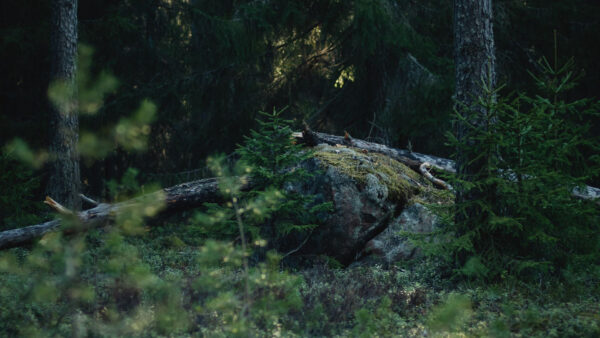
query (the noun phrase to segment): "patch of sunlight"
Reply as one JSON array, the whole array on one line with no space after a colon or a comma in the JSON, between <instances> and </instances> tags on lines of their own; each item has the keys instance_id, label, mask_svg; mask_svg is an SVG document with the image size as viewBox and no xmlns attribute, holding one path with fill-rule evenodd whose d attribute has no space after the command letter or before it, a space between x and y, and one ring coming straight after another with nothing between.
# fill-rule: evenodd
<instances>
[{"instance_id":1,"label":"patch of sunlight","mask_svg":"<svg viewBox=\"0 0 600 338\"><path fill-rule=\"evenodd\" d=\"M335 82L334 86L337 88L341 88L346 84L349 82L354 82L355 78L355 68L351 65L349 68L343 69L339 76Z\"/></svg>"}]
</instances>

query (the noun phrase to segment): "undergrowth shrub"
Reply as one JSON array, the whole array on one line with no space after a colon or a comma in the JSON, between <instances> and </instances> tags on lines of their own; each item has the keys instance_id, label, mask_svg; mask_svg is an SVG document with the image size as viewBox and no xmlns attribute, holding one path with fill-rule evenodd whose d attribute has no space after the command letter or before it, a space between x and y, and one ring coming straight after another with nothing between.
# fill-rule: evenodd
<instances>
[{"instance_id":1,"label":"undergrowth shrub","mask_svg":"<svg viewBox=\"0 0 600 338\"><path fill-rule=\"evenodd\" d=\"M182 310L177 284L158 278L140 258L137 247L128 243L130 236L145 234L144 218L155 215L164 205L160 193L152 198L143 198L114 217L113 227L76 234L82 225L79 219L71 214L58 216L61 220L61 231L49 232L30 248L17 248L0 252L0 336L145 336L150 332L175 334L186 329L189 318ZM82 133L78 149L83 161L91 163L119 147L127 151L143 151L155 111L154 105L146 100L132 116L123 119L103 133ZM49 155L41 149L36 155L22 140L15 139L5 149L8 156L12 152L22 163L7 162L4 154L0 162L3 167L0 175L12 176L20 190L10 192L9 201L23 202L22 207L34 204L21 199L36 200L31 194L38 182L24 162L39 168ZM111 75L101 74L95 79L90 76L91 49L83 46L79 51L78 84L79 112L93 115L101 107L104 95L115 88L117 82ZM115 187L113 199L132 197L132 192L138 193L135 172L131 172ZM71 89L59 84L51 84L49 91L50 100L56 104L75 104L66 100ZM30 219L17 225L26 225L36 222Z\"/></svg>"},{"instance_id":2,"label":"undergrowth shrub","mask_svg":"<svg viewBox=\"0 0 600 338\"><path fill-rule=\"evenodd\" d=\"M598 104L589 99L569 101L567 93L575 84L577 78L573 71L574 63L570 60L559 68L550 66L545 59L540 61L541 74L532 76L541 91L534 96L520 94L508 97L500 95L500 88L494 90L487 81L481 81L485 96L478 98L476 104L488 112L483 128L475 126L466 118L457 113L456 118L469 129L467 138L461 143L449 132L450 143L472 161L482 163L481 169L470 177L455 177L451 183L467 196L477 196L454 206L455 216L443 230L444 238L429 246L433 253L444 259L459 275L490 279L512 276L535 278L572 269L589 272L600 263L600 234L598 206L591 202L573 197L572 192L600 174L600 149L597 136L591 135L586 118L598 114Z\"/></svg>"},{"instance_id":3,"label":"undergrowth shrub","mask_svg":"<svg viewBox=\"0 0 600 338\"><path fill-rule=\"evenodd\" d=\"M37 223L42 220L41 213L43 205L41 202L35 202L35 193L39 190L40 182L40 177L36 175L30 167L18 161L10 152L6 151L5 153L0 153L0 231Z\"/></svg>"},{"instance_id":4,"label":"undergrowth shrub","mask_svg":"<svg viewBox=\"0 0 600 338\"><path fill-rule=\"evenodd\" d=\"M333 269L324 264L319 264L301 272L305 281L300 290L304 301L305 335L310 336L332 336L336 335L349 336L392 336L396 333L408 331L413 325L408 323L408 318L414 313L426 308L429 302L429 298L426 294L422 285L415 283L413 278L407 270L394 268L386 270L378 266L354 267L343 269Z\"/></svg>"},{"instance_id":5,"label":"undergrowth shrub","mask_svg":"<svg viewBox=\"0 0 600 338\"><path fill-rule=\"evenodd\" d=\"M233 169L223 165L223 158L215 158L208 161L210 167L219 179L219 190L225 202L223 205L211 204L206 212L197 214L195 218L207 229L226 227L232 237L236 228L239 241L237 245L230 241L207 240L200 249L199 264L201 275L193 281L193 287L201 300L195 305L200 320L205 326L202 330L202 335L217 336L239 336L278 335L295 329L294 324L285 319L288 312L299 309L302 305L298 288L302 278L280 270L280 256L271 250L264 255L264 259L253 265L249 265L249 258L253 250L264 250L267 244L266 240L260 238L258 232L261 224L279 210L284 195L280 191L270 187L265 190L255 190L244 194L243 189L251 179L248 175L253 171L240 160ZM247 239L247 232L253 235Z\"/></svg>"},{"instance_id":6,"label":"undergrowth shrub","mask_svg":"<svg viewBox=\"0 0 600 338\"><path fill-rule=\"evenodd\" d=\"M77 235L64 236L59 232L46 234L31 250L15 249L0 253L0 332L7 335L106 336L134 336L196 334L208 336L276 336L300 331L303 327L290 313L300 311L303 304L299 287L302 283L302 277L281 270L280 255L265 250L267 242L261 238L265 222L276 217L270 224L276 229L274 239L294 231L313 229L316 211L321 210L312 198L286 192L283 185L306 177L307 173L294 166L310 155L300 153L292 141L289 127L282 127L277 113L273 113L271 121L262 126L270 129L271 134L258 145L249 139L254 155L263 154L256 162L260 163L257 176L249 177L252 169L241 160L234 168L225 167L217 158L208 162L219 178L219 188L225 203L196 216L209 229L229 229L226 237L214 232L209 234L216 238L230 238L227 242L203 238L196 250L186 250L186 243L174 234L157 231L148 235L146 220L164 207L164 197L157 193L146 196L136 178L137 171L133 169L127 171L120 181L112 180L109 187L114 200L127 200L139 195L134 203L115 216L113 226ZM75 229L81 225L76 217L61 216L65 229ZM254 250L262 250L264 254L260 262L250 265L248 259ZM256 180L254 188L248 192L243 189L249 180ZM306 215L304 208L316 206L313 214ZM188 255L183 258L172 256L174 251ZM146 185L146 190L157 190Z\"/></svg>"}]
</instances>

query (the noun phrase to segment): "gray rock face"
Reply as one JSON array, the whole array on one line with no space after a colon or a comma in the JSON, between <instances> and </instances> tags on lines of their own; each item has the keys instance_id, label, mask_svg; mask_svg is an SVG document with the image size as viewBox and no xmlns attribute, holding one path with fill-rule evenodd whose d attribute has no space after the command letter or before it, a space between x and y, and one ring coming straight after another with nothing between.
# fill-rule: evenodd
<instances>
[{"instance_id":1,"label":"gray rock face","mask_svg":"<svg viewBox=\"0 0 600 338\"><path fill-rule=\"evenodd\" d=\"M300 254L325 254L346 265L352 263L364 250L367 244L380 249L386 260L409 257L414 248L410 248L395 235L398 229L421 232L432 229L436 219L423 212L424 206L416 204L404 210L410 199L422 193L429 184L407 167L380 154L364 153L352 148L327 146L322 145L317 147L315 157L304 164L307 170L317 173L311 180L289 189L299 192L316 195L319 202L326 201L333 201L334 211L323 219L323 224L313 231L310 238L302 248ZM379 252L372 249L373 254Z\"/></svg>"},{"instance_id":2,"label":"gray rock face","mask_svg":"<svg viewBox=\"0 0 600 338\"><path fill-rule=\"evenodd\" d=\"M395 218L388 227L367 243L365 249L365 254L372 254L381 258L384 262L389 263L401 260L410 259L418 256L420 250L412 245L408 240L400 235L401 232L421 233L429 233L435 230L440 224L438 217L436 216L422 204L418 203L414 203L403 210L399 217Z\"/></svg>"}]
</instances>

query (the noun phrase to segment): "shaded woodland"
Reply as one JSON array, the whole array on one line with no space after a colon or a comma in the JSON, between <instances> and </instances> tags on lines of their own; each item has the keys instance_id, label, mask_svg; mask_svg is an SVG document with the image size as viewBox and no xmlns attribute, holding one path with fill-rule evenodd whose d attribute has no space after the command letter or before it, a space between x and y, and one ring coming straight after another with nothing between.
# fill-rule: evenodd
<instances>
[{"instance_id":1,"label":"shaded woodland","mask_svg":"<svg viewBox=\"0 0 600 338\"><path fill-rule=\"evenodd\" d=\"M600 5L596 1L430 0L286 0L215 1L193 0L53 0L44 2L4 0L0 5L0 310L0 336L205 336L209 337L300 336L596 336L600 334L600 66Z\"/></svg>"},{"instance_id":2,"label":"shaded woodland","mask_svg":"<svg viewBox=\"0 0 600 338\"><path fill-rule=\"evenodd\" d=\"M315 130L341 135L345 130L355 137L402 148L411 145L413 151L447 157L453 152L445 143L444 133L450 129L454 80L453 65L452 2L364 1L348 2L326 1L221 2L203 1L182 2L144 1L87 1L79 4L79 42L94 47L91 74L106 70L118 77L119 88L106 97L100 111L94 116L81 116L81 131L95 131L111 125L137 108L140 100L149 98L158 106L147 153L132 157L121 150L90 166L82 165L82 181L88 181L87 193L98 196L107 193L103 180L121 176L130 167L136 167L151 180L163 180L170 184L179 179L171 174L199 169L207 155L219 152L231 152L254 125L257 112L288 107L286 113L300 124L304 119ZM535 69L539 57L554 58L553 30L557 30L558 57L563 60L573 57L585 75L571 94L574 98L599 96L596 79L600 77L597 55L598 9L594 1L578 1L574 3L495 1L494 20L498 83L507 85L510 90L532 90L534 85L526 71ZM48 111L48 103L45 99L50 73L50 2L4 1L2 5L2 38L1 144L20 136L35 148L45 148L48 140Z\"/></svg>"}]
</instances>

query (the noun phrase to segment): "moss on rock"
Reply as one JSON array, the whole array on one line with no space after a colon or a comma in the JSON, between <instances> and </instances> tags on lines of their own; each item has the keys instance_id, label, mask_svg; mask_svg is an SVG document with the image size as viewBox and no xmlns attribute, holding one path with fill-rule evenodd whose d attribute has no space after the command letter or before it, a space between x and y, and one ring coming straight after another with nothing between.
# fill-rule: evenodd
<instances>
[{"instance_id":1,"label":"moss on rock","mask_svg":"<svg viewBox=\"0 0 600 338\"><path fill-rule=\"evenodd\" d=\"M374 175L387 187L389 199L400 204L405 204L415 195L420 193L425 187L430 186L429 182L425 181L420 175L409 168L405 165L387 156L376 153L365 153L358 149L346 147L336 147L321 145L315 151L314 155L325 167L330 166L335 168L345 175L352 178L361 186L366 186L369 175Z\"/></svg>"},{"instance_id":2,"label":"moss on rock","mask_svg":"<svg viewBox=\"0 0 600 338\"><path fill-rule=\"evenodd\" d=\"M425 205L430 205L432 204L444 206L448 206L454 204L455 195L452 191L440 189L434 187L431 184L421 190L420 193L412 197L408 204L411 205L417 203Z\"/></svg>"},{"instance_id":3,"label":"moss on rock","mask_svg":"<svg viewBox=\"0 0 600 338\"><path fill-rule=\"evenodd\" d=\"M373 175L386 185L390 200L402 204L411 205L415 203L426 204L449 205L454 203L454 195L452 191L438 189L419 174L402 163L382 154L376 153L366 153L360 149L349 147L335 147L327 145L318 145L315 150L314 155L321 163L323 167L331 166L353 179L361 186L367 186L369 174Z\"/></svg>"}]
</instances>

